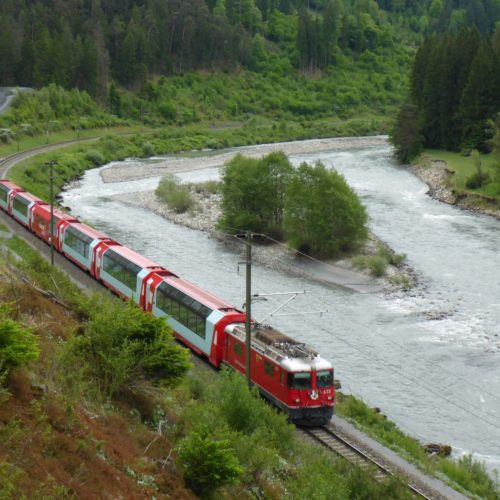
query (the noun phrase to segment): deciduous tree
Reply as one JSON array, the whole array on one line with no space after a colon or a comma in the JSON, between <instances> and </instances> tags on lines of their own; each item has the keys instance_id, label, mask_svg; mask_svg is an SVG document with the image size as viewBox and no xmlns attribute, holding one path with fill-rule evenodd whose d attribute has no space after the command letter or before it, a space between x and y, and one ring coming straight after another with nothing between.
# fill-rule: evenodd
<instances>
[{"instance_id":1,"label":"deciduous tree","mask_svg":"<svg viewBox=\"0 0 500 500\"><path fill-rule=\"evenodd\" d=\"M367 216L365 209L358 197L348 185L342 175L334 170L328 170L323 164L318 163L313 166L303 162L290 182L287 193L284 223L285 233L292 246L307 253L324 258L333 257L352 249L366 238L367 234L366 222Z\"/></svg>"}]
</instances>

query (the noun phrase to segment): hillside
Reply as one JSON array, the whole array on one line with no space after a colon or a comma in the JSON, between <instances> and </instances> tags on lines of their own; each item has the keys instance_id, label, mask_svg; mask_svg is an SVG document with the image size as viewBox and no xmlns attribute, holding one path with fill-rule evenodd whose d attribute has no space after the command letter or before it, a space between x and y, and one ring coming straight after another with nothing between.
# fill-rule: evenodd
<instances>
[{"instance_id":1,"label":"hillside","mask_svg":"<svg viewBox=\"0 0 500 500\"><path fill-rule=\"evenodd\" d=\"M46 90L34 98L24 95L0 124L13 133L0 135L2 141L69 128L76 130L134 122L152 126L181 125L196 123L232 125L260 117L277 128L290 121L306 126L312 121L342 122L354 118L365 121L363 130L386 132L396 108L405 97L415 47L430 33L448 31L456 33L463 27L474 25L482 36L490 36L500 15L499 0L397 2L384 0L241 0L181 2L177 1L137 0L124 2L35 1L18 6L13 2L3 2L0 8L0 85L25 86L41 89L54 85L70 92L66 98L54 90Z\"/></svg>"}]
</instances>

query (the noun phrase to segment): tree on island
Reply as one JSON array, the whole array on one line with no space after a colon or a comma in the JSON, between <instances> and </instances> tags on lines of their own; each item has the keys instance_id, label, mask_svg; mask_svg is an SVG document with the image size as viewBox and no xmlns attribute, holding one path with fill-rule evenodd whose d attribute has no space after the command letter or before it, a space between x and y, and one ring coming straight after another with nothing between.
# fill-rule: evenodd
<instances>
[{"instance_id":1,"label":"tree on island","mask_svg":"<svg viewBox=\"0 0 500 500\"><path fill-rule=\"evenodd\" d=\"M343 176L334 170L328 170L320 161L313 166L303 163L299 167L289 186L285 208L284 229L291 246L303 252L323 258L334 257L351 250L367 238L367 215L364 207L356 194L348 185Z\"/></svg>"},{"instance_id":2,"label":"tree on island","mask_svg":"<svg viewBox=\"0 0 500 500\"><path fill-rule=\"evenodd\" d=\"M238 155L228 163L223 174L221 191L223 214L218 226L233 233L248 231L263 233L278 239L287 239L292 247L318 257L335 257L354 248L366 238L367 234L366 224L367 216L364 208L356 194L350 188L343 177L334 170L329 170L321 163L311 166L305 163L295 170L283 152L275 152L261 159L253 159Z\"/></svg>"}]
</instances>

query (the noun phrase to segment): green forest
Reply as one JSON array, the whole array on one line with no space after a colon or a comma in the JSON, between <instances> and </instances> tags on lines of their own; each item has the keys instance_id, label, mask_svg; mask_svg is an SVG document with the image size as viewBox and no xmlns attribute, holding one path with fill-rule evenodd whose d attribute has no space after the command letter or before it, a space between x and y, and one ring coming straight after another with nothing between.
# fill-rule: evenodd
<instances>
[{"instance_id":1,"label":"green forest","mask_svg":"<svg viewBox=\"0 0 500 500\"><path fill-rule=\"evenodd\" d=\"M453 151L478 149L484 153L493 150L491 140L494 134L495 125L493 121L500 110L500 30L490 37L482 37L476 28L467 28L455 34L436 34L427 38L417 51L410 82L409 100L401 107L393 139L398 149L397 153L402 161L409 161L425 148L444 149Z\"/></svg>"},{"instance_id":2,"label":"green forest","mask_svg":"<svg viewBox=\"0 0 500 500\"><path fill-rule=\"evenodd\" d=\"M73 129L112 125L125 120L140 121L150 125L191 123L203 121L244 120L257 115L273 120L318 120L326 117L341 120L364 116L373 132L386 132L388 122L407 95L408 79L415 51L430 34L441 33L459 34L466 27L474 27L480 45L489 37L498 38L497 25L500 15L500 0L192 0L131 0L127 1L71 0L47 0L23 1L5 0L0 5L0 85L53 89L39 96L20 98L13 112L2 118L0 126L21 131L26 123L36 130L64 128L70 115ZM54 86L72 93L67 95L54 91Z\"/></svg>"}]
</instances>

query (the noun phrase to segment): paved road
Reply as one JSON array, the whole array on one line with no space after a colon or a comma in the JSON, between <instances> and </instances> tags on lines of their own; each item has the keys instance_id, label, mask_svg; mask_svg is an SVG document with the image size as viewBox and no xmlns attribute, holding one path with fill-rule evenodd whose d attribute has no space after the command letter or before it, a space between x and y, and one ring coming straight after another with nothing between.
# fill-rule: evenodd
<instances>
[{"instance_id":1,"label":"paved road","mask_svg":"<svg viewBox=\"0 0 500 500\"><path fill-rule=\"evenodd\" d=\"M13 98L14 98L17 91L26 92L32 89L25 87L0 87L0 113L6 111L9 107Z\"/></svg>"}]
</instances>

